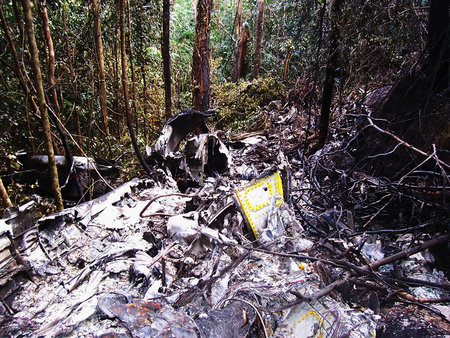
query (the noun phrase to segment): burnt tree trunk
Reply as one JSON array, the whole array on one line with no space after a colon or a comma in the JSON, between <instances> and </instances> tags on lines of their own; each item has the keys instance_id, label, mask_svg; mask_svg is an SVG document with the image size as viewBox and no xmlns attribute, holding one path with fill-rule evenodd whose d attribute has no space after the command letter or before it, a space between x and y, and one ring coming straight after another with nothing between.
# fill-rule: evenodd
<instances>
[{"instance_id":1,"label":"burnt tree trunk","mask_svg":"<svg viewBox=\"0 0 450 338\"><path fill-rule=\"evenodd\" d=\"M35 84L41 117L42 124L46 143L52 189L55 199L55 203L58 210L64 209L58 177L58 174L53 146L47 109L40 65L38 50L36 42L31 11L30 0L22 0L22 1L26 31L31 54L31 62L35 78Z\"/></svg>"},{"instance_id":2,"label":"burnt tree trunk","mask_svg":"<svg viewBox=\"0 0 450 338\"><path fill-rule=\"evenodd\" d=\"M449 0L432 0L430 4L428 27L428 43L427 47L429 55L428 65L430 65L434 81L432 89L437 91L441 91L447 89L449 85L449 17L448 13L449 7Z\"/></svg>"},{"instance_id":3,"label":"burnt tree trunk","mask_svg":"<svg viewBox=\"0 0 450 338\"><path fill-rule=\"evenodd\" d=\"M249 36L248 27L246 24L242 25L242 4L241 0L238 0L237 4L237 8L235 20L236 30L236 39L238 42L235 53L235 62L232 73L232 82L237 82L244 75L243 70L246 53Z\"/></svg>"},{"instance_id":4,"label":"burnt tree trunk","mask_svg":"<svg viewBox=\"0 0 450 338\"><path fill-rule=\"evenodd\" d=\"M100 14L99 9L99 0L92 0L92 7L94 22L94 38L97 57L98 71L98 87L100 99L100 103L102 116L106 135L110 135L108 119L107 102L106 86L104 64L104 60L102 39L101 22Z\"/></svg>"},{"instance_id":5,"label":"burnt tree trunk","mask_svg":"<svg viewBox=\"0 0 450 338\"><path fill-rule=\"evenodd\" d=\"M254 57L253 64L254 62L253 75L254 78L258 77L260 72L261 52L262 38L263 34L264 12L264 0L259 0L257 8L257 21L255 39L255 46Z\"/></svg>"},{"instance_id":6,"label":"burnt tree trunk","mask_svg":"<svg viewBox=\"0 0 450 338\"><path fill-rule=\"evenodd\" d=\"M141 165L145 171L150 177L151 171L144 159L141 153L134 133L131 113L129 103L128 81L127 70L126 54L125 43L125 13L124 15L125 0L120 0L120 32L121 54L122 78L122 82L124 98L124 102L127 122L131 140L136 154Z\"/></svg>"},{"instance_id":7,"label":"burnt tree trunk","mask_svg":"<svg viewBox=\"0 0 450 338\"><path fill-rule=\"evenodd\" d=\"M210 19L212 3L211 0L198 0L195 38L193 56L192 77L193 90L192 97L193 95L192 104L194 109L201 111L205 111L209 109L210 93L210 77L209 54Z\"/></svg>"},{"instance_id":8,"label":"burnt tree trunk","mask_svg":"<svg viewBox=\"0 0 450 338\"><path fill-rule=\"evenodd\" d=\"M245 59L247 52L247 47L249 38L248 25L244 24L240 34L239 39L238 46L236 52L236 60L235 65L233 70L232 79L233 82L238 82L239 79L245 76Z\"/></svg>"},{"instance_id":9,"label":"burnt tree trunk","mask_svg":"<svg viewBox=\"0 0 450 338\"><path fill-rule=\"evenodd\" d=\"M165 109L166 121L172 116L172 106L171 83L171 69L170 46L170 0L163 0L163 22L162 43L161 47L162 51L163 65L164 87L165 91Z\"/></svg>"},{"instance_id":10,"label":"burnt tree trunk","mask_svg":"<svg viewBox=\"0 0 450 338\"><path fill-rule=\"evenodd\" d=\"M319 122L319 138L317 148L319 149L323 147L327 138L328 132L330 111L333 95L336 72L339 62L339 39L340 31L338 21L339 21L340 9L344 0L336 0L331 4L330 17L331 21L330 40L328 51L328 58L322 97L320 121Z\"/></svg>"}]
</instances>

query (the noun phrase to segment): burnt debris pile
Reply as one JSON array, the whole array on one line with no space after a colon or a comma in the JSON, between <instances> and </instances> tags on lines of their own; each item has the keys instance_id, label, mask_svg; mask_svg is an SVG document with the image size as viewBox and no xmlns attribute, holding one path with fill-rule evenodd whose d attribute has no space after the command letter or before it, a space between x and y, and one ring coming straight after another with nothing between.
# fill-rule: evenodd
<instances>
[{"instance_id":1,"label":"burnt debris pile","mask_svg":"<svg viewBox=\"0 0 450 338\"><path fill-rule=\"evenodd\" d=\"M449 216L446 167L436 156L429 154L427 170L415 166L395 180L374 176L358 167L358 158L352 148L358 126L368 116L355 109L334 123L330 140L322 150L309 155L306 142L312 139L301 126L308 120L294 109L276 102L266 107L265 115L271 126L264 131L225 137L223 133L212 133L206 121L211 112L184 111L168 122L155 146L147 150L148 160L154 167L154 177L132 180L100 197L38 220L33 219L33 202L19 208L9 208L0 223L0 253L1 329L4 335L55 336L59 335L136 337L159 336L192 337L252 337L389 336L394 332L409 332L408 336L443 335L449 330L448 234Z\"/></svg>"}]
</instances>

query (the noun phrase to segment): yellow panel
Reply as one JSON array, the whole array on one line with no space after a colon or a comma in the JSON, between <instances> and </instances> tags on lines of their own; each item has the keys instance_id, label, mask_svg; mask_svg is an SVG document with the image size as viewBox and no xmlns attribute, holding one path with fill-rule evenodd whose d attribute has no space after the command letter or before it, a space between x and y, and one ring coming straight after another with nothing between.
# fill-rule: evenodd
<instances>
[{"instance_id":1,"label":"yellow panel","mask_svg":"<svg viewBox=\"0 0 450 338\"><path fill-rule=\"evenodd\" d=\"M244 187L235 191L236 198L240 207L241 207L245 217L257 240L267 224L268 214L273 206L277 208L283 204L283 191L281 178L279 172L272 173L274 174L263 177Z\"/></svg>"}]
</instances>

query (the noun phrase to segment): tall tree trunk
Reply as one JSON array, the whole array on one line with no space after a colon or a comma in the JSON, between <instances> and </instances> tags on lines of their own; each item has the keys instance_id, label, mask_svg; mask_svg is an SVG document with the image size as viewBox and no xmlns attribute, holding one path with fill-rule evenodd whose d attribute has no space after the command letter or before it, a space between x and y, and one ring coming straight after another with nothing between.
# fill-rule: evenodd
<instances>
[{"instance_id":1,"label":"tall tree trunk","mask_svg":"<svg viewBox=\"0 0 450 338\"><path fill-rule=\"evenodd\" d=\"M262 38L263 34L264 12L264 0L260 0L258 1L257 10L257 20L255 42L254 60L253 76L254 78L258 77L260 72L261 52Z\"/></svg>"},{"instance_id":2,"label":"tall tree trunk","mask_svg":"<svg viewBox=\"0 0 450 338\"><path fill-rule=\"evenodd\" d=\"M19 57L17 53L16 49L9 31L9 29L6 22L3 11L2 6L0 6L0 17L2 28L5 34L14 62L14 70L18 78L20 84L23 89L26 93L28 97L30 93L22 71L22 67L20 63Z\"/></svg>"},{"instance_id":3,"label":"tall tree trunk","mask_svg":"<svg viewBox=\"0 0 450 338\"><path fill-rule=\"evenodd\" d=\"M19 11L16 0L14 0L12 1L14 14L16 18L17 23L18 23L20 38L20 47L23 48L25 47L25 41L24 24Z\"/></svg>"},{"instance_id":4,"label":"tall tree trunk","mask_svg":"<svg viewBox=\"0 0 450 338\"><path fill-rule=\"evenodd\" d=\"M240 67L239 63L240 59L240 50L239 45L241 41L242 31L242 2L241 0L237 0L236 7L236 13L234 21L234 23L236 34L236 40L234 41L238 41L238 45L237 46L233 46L233 50L235 50L235 62L232 73L232 82L237 82L240 77Z\"/></svg>"},{"instance_id":5,"label":"tall tree trunk","mask_svg":"<svg viewBox=\"0 0 450 338\"><path fill-rule=\"evenodd\" d=\"M297 104L297 109L300 102L303 106L303 109L308 112L308 120L306 130L304 134L303 148L305 152L308 149L310 132L308 132L311 128L312 117L311 106L313 103L316 93L317 79L319 75L319 69L320 64L319 60L322 47L323 33L323 24L327 5L327 1L323 0L321 9L319 13L318 32L318 40L314 63L314 70L312 82L312 86L311 90L307 90L304 95L299 92Z\"/></svg>"},{"instance_id":6,"label":"tall tree trunk","mask_svg":"<svg viewBox=\"0 0 450 338\"><path fill-rule=\"evenodd\" d=\"M247 51L247 47L249 36L248 29L248 25L244 24L239 37L238 38L238 46L236 52L236 61L233 69L232 78L232 82L238 82L239 79L245 76L245 59Z\"/></svg>"},{"instance_id":7,"label":"tall tree trunk","mask_svg":"<svg viewBox=\"0 0 450 338\"><path fill-rule=\"evenodd\" d=\"M106 83L105 78L104 61L102 39L101 25L101 21L99 9L99 0L92 0L92 8L94 20L94 38L98 61L98 72L99 82L98 87L100 98L101 109L106 136L110 134L109 129L108 117L107 106Z\"/></svg>"},{"instance_id":8,"label":"tall tree trunk","mask_svg":"<svg viewBox=\"0 0 450 338\"><path fill-rule=\"evenodd\" d=\"M59 120L61 121L61 116L59 106L57 93L56 89L55 72L55 55L53 43L49 26L47 7L46 0L42 0L41 4L42 6L42 12L43 28L45 36L47 46L48 50L48 82L50 89L52 105L55 113Z\"/></svg>"},{"instance_id":9,"label":"tall tree trunk","mask_svg":"<svg viewBox=\"0 0 450 338\"><path fill-rule=\"evenodd\" d=\"M117 128L117 136L120 138L122 130L121 128L122 124L122 118L119 99L119 54L119 49L117 39L120 35L118 31L115 28L115 34L117 38L114 39L113 46L113 54L114 58L113 67L113 85L114 91L113 106L114 113L116 114Z\"/></svg>"},{"instance_id":10,"label":"tall tree trunk","mask_svg":"<svg viewBox=\"0 0 450 338\"><path fill-rule=\"evenodd\" d=\"M427 47L429 55L428 63L432 68L432 76L435 77L432 90L440 91L447 89L449 85L449 38L450 34L448 9L449 10L449 0L431 0L430 4L428 26L428 36Z\"/></svg>"},{"instance_id":11,"label":"tall tree trunk","mask_svg":"<svg viewBox=\"0 0 450 338\"><path fill-rule=\"evenodd\" d=\"M163 65L164 85L165 91L165 109L166 121L172 116L172 106L171 83L171 74L170 41L170 0L163 0L163 22L162 43L161 47L162 51Z\"/></svg>"},{"instance_id":12,"label":"tall tree trunk","mask_svg":"<svg viewBox=\"0 0 450 338\"><path fill-rule=\"evenodd\" d=\"M339 38L340 34L339 23L340 10L344 0L336 0L331 4L330 17L331 21L330 40L330 44L328 50L328 58L322 97L320 121L319 122L319 138L317 148L319 149L323 147L326 141L328 133L330 111L334 88L334 81L339 61Z\"/></svg>"},{"instance_id":13,"label":"tall tree trunk","mask_svg":"<svg viewBox=\"0 0 450 338\"><path fill-rule=\"evenodd\" d=\"M0 176L0 192L1 198L6 208L10 207L14 206L13 205L8 195L6 188L5 188L2 180Z\"/></svg>"},{"instance_id":14,"label":"tall tree trunk","mask_svg":"<svg viewBox=\"0 0 450 338\"><path fill-rule=\"evenodd\" d=\"M129 57L131 69L131 81L132 79L131 88L131 95L133 110L133 115L135 118L135 122L136 134L138 134L139 126L139 120L137 107L136 102L136 91L135 86L136 88L134 60L132 44L132 38L131 19L130 4L130 0L127 0L128 25L128 37Z\"/></svg>"},{"instance_id":15,"label":"tall tree trunk","mask_svg":"<svg viewBox=\"0 0 450 338\"><path fill-rule=\"evenodd\" d=\"M147 88L145 72L144 65L141 65L141 72L143 84L143 98L142 103L143 107L144 125L144 136L146 144L147 144L148 140L147 121Z\"/></svg>"},{"instance_id":16,"label":"tall tree trunk","mask_svg":"<svg viewBox=\"0 0 450 338\"><path fill-rule=\"evenodd\" d=\"M77 83L74 69L72 61L72 55L69 42L68 34L68 30L66 22L66 6L64 2L63 7L63 21L64 37L66 48L67 58L70 74L72 84L73 100L73 110L75 114L76 121L77 135L78 145L81 149L83 144L82 141L82 136L81 131L80 118L77 104L78 96L77 87Z\"/></svg>"},{"instance_id":17,"label":"tall tree trunk","mask_svg":"<svg viewBox=\"0 0 450 338\"><path fill-rule=\"evenodd\" d=\"M195 38L193 54L192 80L193 88L193 108L201 111L205 111L209 108L210 94L210 77L209 54L210 19L212 2L209 0L199 0L197 8L197 17Z\"/></svg>"},{"instance_id":18,"label":"tall tree trunk","mask_svg":"<svg viewBox=\"0 0 450 338\"><path fill-rule=\"evenodd\" d=\"M236 41L239 41L241 35L242 25L242 0L237 0L236 7L236 15L234 21L235 28L236 32Z\"/></svg>"},{"instance_id":19,"label":"tall tree trunk","mask_svg":"<svg viewBox=\"0 0 450 338\"><path fill-rule=\"evenodd\" d=\"M0 6L0 18L1 24L8 42L9 47L14 61L14 72L16 73L19 83L23 90L25 94L25 102L31 101L34 110L37 114L39 110L37 104L33 99L29 88L28 83L23 74L22 66L19 57L12 39L3 13L2 6ZM28 134L29 134L33 151L34 153L35 149L33 140L34 138L31 132L31 129L29 111L27 105L25 105L26 113L26 118L28 126ZM16 8L16 18L19 22L19 26L22 26L22 21L18 15L17 5ZM23 30L23 26L21 29Z\"/></svg>"},{"instance_id":20,"label":"tall tree trunk","mask_svg":"<svg viewBox=\"0 0 450 338\"><path fill-rule=\"evenodd\" d=\"M59 184L58 175L54 152L47 109L40 65L37 45L36 43L33 25L30 2L29 0L22 0L26 30L31 54L31 62L35 77L35 84L41 117L42 124L46 141L52 190L55 198L55 203L58 210L62 210L64 208Z\"/></svg>"},{"instance_id":21,"label":"tall tree trunk","mask_svg":"<svg viewBox=\"0 0 450 338\"><path fill-rule=\"evenodd\" d=\"M151 171L144 159L140 151L134 132L132 122L132 118L129 105L128 81L127 72L126 54L125 45L125 16L124 14L125 0L120 0L120 19L121 53L122 79L122 83L124 96L124 101L127 123L130 135L131 140L136 154L141 165L145 171L150 177Z\"/></svg>"},{"instance_id":22,"label":"tall tree trunk","mask_svg":"<svg viewBox=\"0 0 450 338\"><path fill-rule=\"evenodd\" d=\"M64 148L65 156L67 162L72 168L73 164L73 157L68 144L67 139L61 124L62 123L57 94L56 88L55 73L55 54L49 24L47 9L46 0L43 0L41 4L42 4L42 11L43 27L47 43L49 60L48 58L48 80L50 88L52 104L55 113L50 112L50 116L54 119L52 119L60 136L62 144ZM76 186L79 198L83 199L81 188L78 181L76 179Z\"/></svg>"}]
</instances>

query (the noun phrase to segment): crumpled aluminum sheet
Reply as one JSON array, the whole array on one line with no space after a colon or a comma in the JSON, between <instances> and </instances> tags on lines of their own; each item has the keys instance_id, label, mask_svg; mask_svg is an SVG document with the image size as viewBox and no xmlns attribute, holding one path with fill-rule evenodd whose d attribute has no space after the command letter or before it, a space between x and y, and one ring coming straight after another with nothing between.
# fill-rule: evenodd
<instances>
[{"instance_id":1,"label":"crumpled aluminum sheet","mask_svg":"<svg viewBox=\"0 0 450 338\"><path fill-rule=\"evenodd\" d=\"M45 336L67 335L78 336L139 336L158 335L169 327L173 336L194 335L211 336L225 321L212 325L204 321L223 318L227 308L232 305L236 318L226 328L238 335L246 335L253 322L261 317L265 323L267 334L278 333L277 329L283 325L287 311L280 308L296 298L288 292L293 290L308 295L314 294L320 287L320 278L306 262L245 249L241 244L252 246L246 235L242 215L227 202L235 187L250 183L243 177L210 177L205 179L203 187L193 189L189 192L202 197L198 206L191 200L179 196L157 199L146 212L170 214L179 217L195 211L196 221L188 226L194 236L185 240L181 234L176 238L167 237L168 218L159 216L141 218L139 214L148 201L156 196L179 192L176 182L159 170L157 179L133 180L102 197L37 221L39 229L29 238L31 244L24 255L33 267L40 272L38 284L24 283L22 291L17 294L13 307L19 312L11 319L16 327L8 332L33 335L37 332ZM283 252L307 251L313 243L303 237L303 228L285 202L273 219L283 221L284 234L265 244L266 249ZM366 310L351 312L338 301L333 306L342 310L341 322L356 322L355 316L362 316L360 322L367 321L367 327L372 327L377 319ZM269 164L252 165L238 162L238 166L254 167L256 173L272 169ZM155 257L168 248L172 250L155 263ZM318 300L330 307L328 298ZM221 217L213 216L220 211Z\"/></svg>"}]
</instances>

